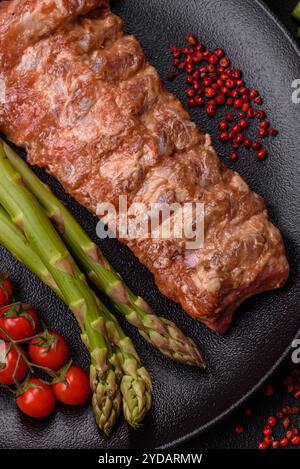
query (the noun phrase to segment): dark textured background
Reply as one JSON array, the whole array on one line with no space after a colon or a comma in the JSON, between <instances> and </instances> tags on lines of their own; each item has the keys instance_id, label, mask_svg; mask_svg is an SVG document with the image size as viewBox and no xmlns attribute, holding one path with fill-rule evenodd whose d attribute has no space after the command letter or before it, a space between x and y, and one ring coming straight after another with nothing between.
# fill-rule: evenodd
<instances>
[{"instance_id":1,"label":"dark textured background","mask_svg":"<svg viewBox=\"0 0 300 469\"><path fill-rule=\"evenodd\" d=\"M282 386L282 381L286 375L287 367L286 362L275 375L273 381L275 392L273 396L268 398L261 392L248 403L252 410L252 416L249 418L244 417L243 409L225 420L223 423L216 426L210 431L191 441L187 444L180 446L181 449L199 449L252 449L257 447L257 443L261 438L261 427L268 416L273 414L280 409L287 399L287 395ZM265 0L265 2L272 10L289 31L294 34L298 24L291 16L291 12L296 4L298 0ZM245 432L239 436L235 432L235 426L241 424L245 426ZM300 418L298 418L298 427L300 427ZM293 399L288 401L292 403ZM298 42L300 47L300 40Z\"/></svg>"}]
</instances>

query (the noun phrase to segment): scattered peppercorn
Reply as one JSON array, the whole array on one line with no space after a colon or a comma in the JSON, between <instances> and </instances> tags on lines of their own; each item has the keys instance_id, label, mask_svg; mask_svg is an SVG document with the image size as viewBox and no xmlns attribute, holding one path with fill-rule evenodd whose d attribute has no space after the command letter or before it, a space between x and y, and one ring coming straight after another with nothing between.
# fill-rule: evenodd
<instances>
[{"instance_id":1,"label":"scattered peppercorn","mask_svg":"<svg viewBox=\"0 0 300 469\"><path fill-rule=\"evenodd\" d=\"M272 396L274 393L274 388L270 385L265 385L263 390L265 395L268 397ZM262 153L263 152L258 152L257 155L259 158L258 153ZM265 153L267 153L264 150L262 151Z\"/></svg>"},{"instance_id":2,"label":"scattered peppercorn","mask_svg":"<svg viewBox=\"0 0 300 469\"><path fill-rule=\"evenodd\" d=\"M286 415L290 415L291 413L291 407L289 406L284 406L282 409L283 414Z\"/></svg>"},{"instance_id":3,"label":"scattered peppercorn","mask_svg":"<svg viewBox=\"0 0 300 469\"><path fill-rule=\"evenodd\" d=\"M207 107L207 114L212 117L213 116L216 114L216 107L214 105L210 104Z\"/></svg>"},{"instance_id":4,"label":"scattered peppercorn","mask_svg":"<svg viewBox=\"0 0 300 469\"><path fill-rule=\"evenodd\" d=\"M243 103L242 99L235 99L234 103L234 107L238 109L242 108L243 104Z\"/></svg>"},{"instance_id":5,"label":"scattered peppercorn","mask_svg":"<svg viewBox=\"0 0 300 469\"><path fill-rule=\"evenodd\" d=\"M253 108L249 108L247 112L247 117L250 119L254 119L256 115L256 113L254 109Z\"/></svg>"},{"instance_id":6,"label":"scattered peppercorn","mask_svg":"<svg viewBox=\"0 0 300 469\"><path fill-rule=\"evenodd\" d=\"M198 41L194 35L190 34L189 34L186 39L188 44L193 45L197 45L198 43Z\"/></svg>"},{"instance_id":7,"label":"scattered peppercorn","mask_svg":"<svg viewBox=\"0 0 300 469\"><path fill-rule=\"evenodd\" d=\"M194 107L196 104L196 102L194 98L190 98L188 101L188 103L190 107Z\"/></svg>"},{"instance_id":8,"label":"scattered peppercorn","mask_svg":"<svg viewBox=\"0 0 300 469\"><path fill-rule=\"evenodd\" d=\"M251 89L249 94L251 99L253 100L259 96L259 94L257 90L253 89Z\"/></svg>"},{"instance_id":9,"label":"scattered peppercorn","mask_svg":"<svg viewBox=\"0 0 300 469\"><path fill-rule=\"evenodd\" d=\"M250 104L248 103L244 103L242 107L242 111L243 115L240 116L243 118L247 117L247 113L250 109Z\"/></svg>"},{"instance_id":10,"label":"scattered peppercorn","mask_svg":"<svg viewBox=\"0 0 300 469\"><path fill-rule=\"evenodd\" d=\"M258 98L257 96L254 100L255 104L260 105L264 104L263 103L263 99L262 98L258 96Z\"/></svg>"},{"instance_id":11,"label":"scattered peppercorn","mask_svg":"<svg viewBox=\"0 0 300 469\"><path fill-rule=\"evenodd\" d=\"M220 62L220 66L224 67L225 69L229 67L231 64L231 63L228 57L225 57L221 58Z\"/></svg>"},{"instance_id":12,"label":"scattered peppercorn","mask_svg":"<svg viewBox=\"0 0 300 469\"><path fill-rule=\"evenodd\" d=\"M223 105L226 101L226 100L225 96L220 94L220 96L219 94L216 98L216 101L218 105Z\"/></svg>"},{"instance_id":13,"label":"scattered peppercorn","mask_svg":"<svg viewBox=\"0 0 300 469\"><path fill-rule=\"evenodd\" d=\"M228 128L228 123L225 121L220 121L218 126L219 130L224 131L226 131Z\"/></svg>"},{"instance_id":14,"label":"scattered peppercorn","mask_svg":"<svg viewBox=\"0 0 300 469\"><path fill-rule=\"evenodd\" d=\"M231 113L227 113L225 119L226 117L226 120L230 122L234 120L234 115Z\"/></svg>"},{"instance_id":15,"label":"scattered peppercorn","mask_svg":"<svg viewBox=\"0 0 300 469\"><path fill-rule=\"evenodd\" d=\"M262 148L262 144L259 142L253 142L253 146L252 144L253 149L257 151L261 149Z\"/></svg>"},{"instance_id":16,"label":"scattered peppercorn","mask_svg":"<svg viewBox=\"0 0 300 469\"><path fill-rule=\"evenodd\" d=\"M206 87L205 89L205 93L208 98L214 97L216 95L216 91L211 87Z\"/></svg>"},{"instance_id":17,"label":"scattered peppercorn","mask_svg":"<svg viewBox=\"0 0 300 469\"><path fill-rule=\"evenodd\" d=\"M243 145L247 148L251 148L253 143L251 138L246 138L243 143Z\"/></svg>"},{"instance_id":18,"label":"scattered peppercorn","mask_svg":"<svg viewBox=\"0 0 300 469\"><path fill-rule=\"evenodd\" d=\"M238 425L237 427L236 425L235 432L239 434L240 434L244 432L244 427L240 425Z\"/></svg>"},{"instance_id":19,"label":"scattered peppercorn","mask_svg":"<svg viewBox=\"0 0 300 469\"><path fill-rule=\"evenodd\" d=\"M259 123L259 127L265 129L269 129L270 125L271 124L267 121L262 121Z\"/></svg>"},{"instance_id":20,"label":"scattered peppercorn","mask_svg":"<svg viewBox=\"0 0 300 469\"><path fill-rule=\"evenodd\" d=\"M285 429L289 429L287 428L289 427L291 422L290 418L287 417L283 419L282 424Z\"/></svg>"},{"instance_id":21,"label":"scattered peppercorn","mask_svg":"<svg viewBox=\"0 0 300 469\"><path fill-rule=\"evenodd\" d=\"M273 416L272 416L268 418L268 425L272 426L270 427L275 427L277 424L277 419Z\"/></svg>"},{"instance_id":22,"label":"scattered peppercorn","mask_svg":"<svg viewBox=\"0 0 300 469\"><path fill-rule=\"evenodd\" d=\"M300 445L300 437L298 436L294 436L291 441L292 445Z\"/></svg>"},{"instance_id":23,"label":"scattered peppercorn","mask_svg":"<svg viewBox=\"0 0 300 469\"><path fill-rule=\"evenodd\" d=\"M226 142L229 140L228 132L226 131L224 132L222 132L219 137L221 141Z\"/></svg>"},{"instance_id":24,"label":"scattered peppercorn","mask_svg":"<svg viewBox=\"0 0 300 469\"><path fill-rule=\"evenodd\" d=\"M268 448L268 444L264 441L260 442L258 445L258 449L261 450L267 450Z\"/></svg>"},{"instance_id":25,"label":"scattered peppercorn","mask_svg":"<svg viewBox=\"0 0 300 469\"><path fill-rule=\"evenodd\" d=\"M280 447L280 442L278 441L273 441L272 444L272 448L275 449L280 449L281 445Z\"/></svg>"},{"instance_id":26,"label":"scattered peppercorn","mask_svg":"<svg viewBox=\"0 0 300 469\"><path fill-rule=\"evenodd\" d=\"M274 441L274 437L270 436L265 436L264 438L264 442L265 442L269 445Z\"/></svg>"},{"instance_id":27,"label":"scattered peppercorn","mask_svg":"<svg viewBox=\"0 0 300 469\"><path fill-rule=\"evenodd\" d=\"M204 98L200 97L202 96L197 96L195 99L195 103L200 106L204 106L205 102Z\"/></svg>"},{"instance_id":28,"label":"scattered peppercorn","mask_svg":"<svg viewBox=\"0 0 300 469\"><path fill-rule=\"evenodd\" d=\"M194 97L196 93L194 89L192 88L191 88L187 90L186 93L188 97Z\"/></svg>"},{"instance_id":29,"label":"scattered peppercorn","mask_svg":"<svg viewBox=\"0 0 300 469\"><path fill-rule=\"evenodd\" d=\"M265 138L269 135L268 134L267 130L263 128L259 128L258 132L258 136L261 138Z\"/></svg>"},{"instance_id":30,"label":"scattered peppercorn","mask_svg":"<svg viewBox=\"0 0 300 469\"><path fill-rule=\"evenodd\" d=\"M219 58L225 57L224 56L225 54L223 50L224 49L218 48L215 50L215 55Z\"/></svg>"},{"instance_id":31,"label":"scattered peppercorn","mask_svg":"<svg viewBox=\"0 0 300 469\"><path fill-rule=\"evenodd\" d=\"M239 144L243 143L244 139L244 137L242 133L238 133L235 139L235 142Z\"/></svg>"},{"instance_id":32,"label":"scattered peppercorn","mask_svg":"<svg viewBox=\"0 0 300 469\"><path fill-rule=\"evenodd\" d=\"M240 124L237 124L232 127L232 131L236 134L240 133L242 130L242 128Z\"/></svg>"},{"instance_id":33,"label":"scattered peppercorn","mask_svg":"<svg viewBox=\"0 0 300 469\"><path fill-rule=\"evenodd\" d=\"M236 152L232 152L230 156L230 161L235 162L238 160L239 156L240 155Z\"/></svg>"},{"instance_id":34,"label":"scattered peppercorn","mask_svg":"<svg viewBox=\"0 0 300 469\"><path fill-rule=\"evenodd\" d=\"M264 150L259 150L256 154L257 159L262 160L266 158L267 154L268 153ZM265 394L271 396L273 393L271 394Z\"/></svg>"},{"instance_id":35,"label":"scattered peppercorn","mask_svg":"<svg viewBox=\"0 0 300 469\"><path fill-rule=\"evenodd\" d=\"M285 437L281 439L280 442L280 446L283 447L287 447L289 445L289 441L288 438Z\"/></svg>"},{"instance_id":36,"label":"scattered peppercorn","mask_svg":"<svg viewBox=\"0 0 300 469\"><path fill-rule=\"evenodd\" d=\"M266 436L271 436L273 434L273 430L272 429L269 425L265 425L263 429L263 434Z\"/></svg>"},{"instance_id":37,"label":"scattered peppercorn","mask_svg":"<svg viewBox=\"0 0 300 469\"><path fill-rule=\"evenodd\" d=\"M239 123L239 125L240 125L242 129L246 129L248 126L247 120L245 119L241 119Z\"/></svg>"},{"instance_id":38,"label":"scattered peppercorn","mask_svg":"<svg viewBox=\"0 0 300 469\"><path fill-rule=\"evenodd\" d=\"M262 120L266 118L266 114L265 111L261 110L257 111L256 112L256 116L255 116L258 120Z\"/></svg>"},{"instance_id":39,"label":"scattered peppercorn","mask_svg":"<svg viewBox=\"0 0 300 469\"><path fill-rule=\"evenodd\" d=\"M168 80L171 81L175 80L176 76L176 72L169 72L167 76Z\"/></svg>"},{"instance_id":40,"label":"scattered peppercorn","mask_svg":"<svg viewBox=\"0 0 300 469\"><path fill-rule=\"evenodd\" d=\"M219 60L219 58L215 55L211 55L209 58L209 63L214 65L218 64Z\"/></svg>"},{"instance_id":41,"label":"scattered peppercorn","mask_svg":"<svg viewBox=\"0 0 300 469\"><path fill-rule=\"evenodd\" d=\"M242 77L244 72L236 68L231 68L231 61L222 48L216 48L214 52L205 48L193 34L188 34L186 38L187 45L180 50L174 45L170 47L174 66L177 70L168 73L167 77L169 81L173 81L179 73L186 73L186 81L190 86L186 91L189 106L193 108L197 106L203 107L206 103L206 111L209 117L214 117L221 107L225 105L237 109L239 121L233 129L229 129L227 123L233 121L236 117L233 113L229 113L219 122L218 127L221 132L220 137L221 141L225 143L231 141L232 147L236 150L241 146L255 150L257 158L261 160L265 158L267 154L260 142L255 142L241 131L249 128L249 120L255 118L260 121L258 133L260 138L275 137L279 134L266 119L266 113L262 110L255 109L252 104L259 106L264 103L257 89L247 87ZM230 161L237 161L239 154L235 151L230 156ZM300 384L298 389L290 389L290 393L300 391Z\"/></svg>"},{"instance_id":42,"label":"scattered peppercorn","mask_svg":"<svg viewBox=\"0 0 300 469\"><path fill-rule=\"evenodd\" d=\"M274 129L275 128L270 128L269 131L269 135L272 137L276 137L278 134L278 130Z\"/></svg>"}]
</instances>

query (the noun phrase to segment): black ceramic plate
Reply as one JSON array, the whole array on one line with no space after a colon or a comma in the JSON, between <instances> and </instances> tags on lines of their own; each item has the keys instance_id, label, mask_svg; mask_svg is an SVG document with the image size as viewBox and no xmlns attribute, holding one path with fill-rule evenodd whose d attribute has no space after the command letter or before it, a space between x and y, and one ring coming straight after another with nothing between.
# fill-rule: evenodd
<instances>
[{"instance_id":1,"label":"black ceramic plate","mask_svg":"<svg viewBox=\"0 0 300 469\"><path fill-rule=\"evenodd\" d=\"M11 397L2 390L0 397L0 448L128 448L168 446L181 442L208 428L235 408L258 387L279 362L299 330L300 322L300 276L298 271L300 248L300 174L299 153L300 105L293 104L291 100L293 79L300 78L300 55L288 35L261 4L252 0L123 0L113 4L114 10L124 18L127 31L136 35L141 42L151 63L155 65L164 79L170 67L168 46L174 43L181 44L187 32L193 32L211 48L224 47L236 65L244 70L247 82L260 89L265 100L265 106L275 127L280 130L280 137L267 144L271 157L264 162L258 162L253 154L246 153L234 167L249 181L253 189L267 199L272 219L283 232L292 269L290 280L284 289L253 298L241 307L228 334L223 338L211 332L202 325L188 318L178 306L171 303L159 294L150 275L138 262L128 250L115 241L107 241L99 243L116 269L120 271L130 286L149 301L157 312L173 319L202 346L209 362L209 370L205 373L172 363L154 351L134 333L134 338L145 363L154 377L154 405L143 426L137 431L130 430L121 419L110 439L104 439L97 430L90 406L77 409L59 408L53 417L44 421L34 421L19 414ZM45 322L54 329L61 332L70 340L75 361L88 369L88 356L80 341L78 328L71 314L61 302L29 272L2 249L1 253L0 268L9 271L17 288L17 298L30 302L39 310ZM48 181L95 240L95 219L66 196L58 185L40 172L41 177ZM222 155L223 149L218 142L214 122L206 118L204 111L194 111L192 116L202 129L211 132L216 146ZM166 85L183 100L183 83Z\"/></svg>"}]
</instances>

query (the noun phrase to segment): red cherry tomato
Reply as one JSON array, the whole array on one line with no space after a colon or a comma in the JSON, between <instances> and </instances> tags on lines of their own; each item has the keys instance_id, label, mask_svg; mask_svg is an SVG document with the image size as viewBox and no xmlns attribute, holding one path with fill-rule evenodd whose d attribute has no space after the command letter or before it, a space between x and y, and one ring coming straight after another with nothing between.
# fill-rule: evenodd
<instances>
[{"instance_id":1,"label":"red cherry tomato","mask_svg":"<svg viewBox=\"0 0 300 469\"><path fill-rule=\"evenodd\" d=\"M51 386L36 378L32 378L25 384L25 390L17 397L16 401L17 405L22 412L27 415L34 418L43 418L48 416L54 411L56 403L56 399L53 390Z\"/></svg>"},{"instance_id":2,"label":"red cherry tomato","mask_svg":"<svg viewBox=\"0 0 300 469\"><path fill-rule=\"evenodd\" d=\"M54 394L58 400L65 404L75 406L80 405L84 403L89 399L90 393L90 388L89 379L86 373L80 368L76 366L70 366L65 375L65 380L54 384L53 385Z\"/></svg>"},{"instance_id":3,"label":"red cherry tomato","mask_svg":"<svg viewBox=\"0 0 300 469\"><path fill-rule=\"evenodd\" d=\"M39 322L38 316L34 309L25 307L25 305L19 304L8 306L0 310L0 328L4 330L12 340L22 340L31 337L37 333ZM7 336L0 330L0 337L4 340L8 340Z\"/></svg>"},{"instance_id":4,"label":"red cherry tomato","mask_svg":"<svg viewBox=\"0 0 300 469\"><path fill-rule=\"evenodd\" d=\"M0 308L1 308L9 304L10 302L13 290L13 286L10 280L4 273L0 273Z\"/></svg>"},{"instance_id":5,"label":"red cherry tomato","mask_svg":"<svg viewBox=\"0 0 300 469\"><path fill-rule=\"evenodd\" d=\"M18 363L19 354L14 346L10 346L6 343L2 342L0 344L0 384L7 385L11 385L15 384L14 377L15 372L15 378L18 383L21 383L25 378L28 373L28 367L25 360L21 357ZM2 356L6 353L5 360L5 364L2 360ZM26 352L20 347L18 348L24 353Z\"/></svg>"},{"instance_id":6,"label":"red cherry tomato","mask_svg":"<svg viewBox=\"0 0 300 469\"><path fill-rule=\"evenodd\" d=\"M67 363L69 359L69 347L66 341L62 336L55 332L46 331L39 334L39 337L32 339L29 346L29 354L33 363L56 371L63 367Z\"/></svg>"}]
</instances>

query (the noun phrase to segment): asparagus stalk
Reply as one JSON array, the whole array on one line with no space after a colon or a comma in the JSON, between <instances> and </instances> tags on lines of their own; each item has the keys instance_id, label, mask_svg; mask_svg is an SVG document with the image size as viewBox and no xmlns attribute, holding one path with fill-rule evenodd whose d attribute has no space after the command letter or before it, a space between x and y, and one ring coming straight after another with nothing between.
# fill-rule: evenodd
<instances>
[{"instance_id":1,"label":"asparagus stalk","mask_svg":"<svg viewBox=\"0 0 300 469\"><path fill-rule=\"evenodd\" d=\"M125 418L131 426L136 427L140 423L151 406L152 398L152 386L151 379L146 369L142 366L138 355L130 338L126 336L116 319L99 299L96 299L98 305L104 316L105 322L105 326L110 342L116 346L117 354L115 357L115 365L116 369L121 366L118 374L122 376L121 383L121 391L124 396L123 401L123 406ZM63 295L54 280L52 276L20 230L14 225L5 210L0 205L0 243L6 247L12 254L32 271L45 283L56 292L57 295L64 301ZM94 367L91 372L91 378L92 388L97 380L97 376ZM96 415L101 424L103 418L98 409L96 401L94 404ZM102 392L102 388L99 388L97 393ZM108 408L106 414L112 411ZM95 393L93 399L97 399Z\"/></svg>"},{"instance_id":2,"label":"asparagus stalk","mask_svg":"<svg viewBox=\"0 0 300 469\"><path fill-rule=\"evenodd\" d=\"M296 5L292 13L295 19L298 19L296 20L300 21L300 0Z\"/></svg>"},{"instance_id":3,"label":"asparagus stalk","mask_svg":"<svg viewBox=\"0 0 300 469\"><path fill-rule=\"evenodd\" d=\"M107 378L111 386L117 386L116 377L121 377L121 389L123 396L123 407L126 420L134 427L140 423L151 406L152 396L152 386L151 379L146 369L142 366L138 355L130 338L126 336L116 319L99 299L98 300L85 283L84 278L76 265L67 252L72 265L72 270L75 278L80 280L85 294L88 294L89 301L94 300L92 312L94 316L93 326L104 338L108 331L111 343L116 345L117 355L108 350L110 365L114 365L114 375L109 368ZM18 235L16 241L21 240L22 244L27 246L26 257L23 251L19 249L19 258L41 278L42 268L46 268L18 229L14 226L9 218L2 209L2 214L7 226ZM97 402L105 396L106 389L97 383L98 373L92 362L91 371L91 383L94 390L93 403L98 423L102 427L105 423L105 418L110 414L117 419L117 414L107 399L104 408L105 412L100 411ZM50 226L56 238L61 244L61 253L65 247L54 229L39 205L32 195L26 188L21 186L26 195L36 203L34 209L42 212L41 221L47 220L46 225ZM13 169L7 159L6 169L12 180L20 178L19 174ZM82 338L89 348L91 340L87 333L87 325L84 323ZM2 236L3 243L8 249L13 250L14 246L6 242L6 234ZM67 304L66 297L59 288L58 293ZM49 273L50 279L47 284L51 285L54 281L53 276ZM30 257L39 259L35 264L30 263ZM120 398L119 393L116 397L119 410L120 404ZM13 213L20 209L16 206ZM125 385L130 381L131 387ZM26 232L22 222L22 229ZM0 202L1 200L1 189L0 191ZM102 316L98 317L100 311ZM13 193L15 196L15 187ZM13 199L12 206L15 203Z\"/></svg>"},{"instance_id":4,"label":"asparagus stalk","mask_svg":"<svg viewBox=\"0 0 300 469\"><path fill-rule=\"evenodd\" d=\"M124 316L128 322L137 328L146 341L158 349L165 355L170 358L185 364L198 366L202 368L206 367L205 361L197 346L190 338L185 336L174 323L162 317L158 317L141 297L135 295L127 286L119 274L114 271L96 244L92 241L66 208L55 196L46 185L42 183L30 168L8 145L4 144L6 154L14 168L21 174L25 183L37 198L46 211L48 216L54 223L62 235L65 242L79 262L91 280L111 299L115 306Z\"/></svg>"},{"instance_id":5,"label":"asparagus stalk","mask_svg":"<svg viewBox=\"0 0 300 469\"><path fill-rule=\"evenodd\" d=\"M27 265L30 270L32 271L47 285L58 295L62 297L61 293L51 274L42 262L37 254L33 250L26 239L21 232L12 222L10 218L2 207L0 205L0 244L4 245L19 261Z\"/></svg>"},{"instance_id":6,"label":"asparagus stalk","mask_svg":"<svg viewBox=\"0 0 300 469\"><path fill-rule=\"evenodd\" d=\"M116 366L117 358L105 336L105 326L103 318L100 314L99 307L93 294L85 282L83 276L78 276L78 271L74 262L57 233L34 197L22 183L21 176L15 171L6 158L1 143L0 148L0 170L1 174L0 195L0 202L16 225L22 230L29 243L39 256L59 288L64 299L77 319L82 331L82 339L89 349L91 356L90 378L93 395L92 401L97 423L104 433L108 434L118 417L121 406L121 397L118 382L118 370ZM32 263L29 259L27 266L32 267Z\"/></svg>"},{"instance_id":7,"label":"asparagus stalk","mask_svg":"<svg viewBox=\"0 0 300 469\"><path fill-rule=\"evenodd\" d=\"M116 347L117 356L121 365L123 376L121 382L121 390L123 397L123 412L126 420L133 428L137 428L150 408L152 403L152 384L151 379L147 371L142 365L140 359L130 338L125 334L114 315L97 299L100 304L105 317L105 324L109 339Z\"/></svg>"}]
</instances>

